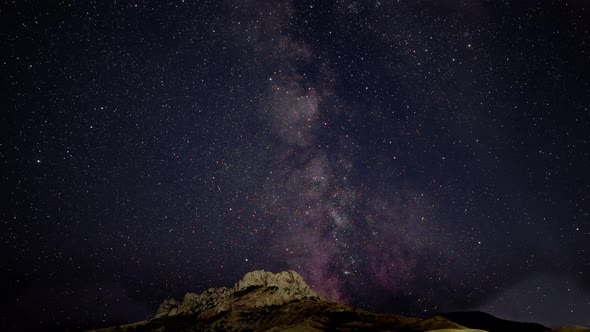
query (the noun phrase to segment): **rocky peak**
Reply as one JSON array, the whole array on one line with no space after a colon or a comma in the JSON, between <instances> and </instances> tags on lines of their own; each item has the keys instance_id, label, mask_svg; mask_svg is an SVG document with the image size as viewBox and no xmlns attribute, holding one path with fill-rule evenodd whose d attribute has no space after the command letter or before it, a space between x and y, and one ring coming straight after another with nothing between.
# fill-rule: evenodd
<instances>
[{"instance_id":1,"label":"rocky peak","mask_svg":"<svg viewBox=\"0 0 590 332\"><path fill-rule=\"evenodd\" d=\"M294 271L286 271L275 273L259 270L247 273L233 288L210 288L201 294L191 293L186 293L181 303L169 298L161 304L157 311L155 318L160 318L169 316L195 314L203 318L236 308L256 308L276 305L280 305L305 299L323 299L308 286L300 275Z\"/></svg>"},{"instance_id":2,"label":"rocky peak","mask_svg":"<svg viewBox=\"0 0 590 332\"><path fill-rule=\"evenodd\" d=\"M275 273L259 270L249 272L233 287L237 290L241 290L253 286L257 286L289 290L289 293L295 297L319 297L319 295L312 290L298 273L292 270Z\"/></svg>"}]
</instances>

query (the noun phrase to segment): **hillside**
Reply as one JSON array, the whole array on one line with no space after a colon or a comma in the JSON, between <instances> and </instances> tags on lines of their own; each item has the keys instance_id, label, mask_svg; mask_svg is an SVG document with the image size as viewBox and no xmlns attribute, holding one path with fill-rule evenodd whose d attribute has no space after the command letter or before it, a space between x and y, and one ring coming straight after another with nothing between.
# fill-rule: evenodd
<instances>
[{"instance_id":1,"label":"hillside","mask_svg":"<svg viewBox=\"0 0 590 332\"><path fill-rule=\"evenodd\" d=\"M138 331L249 331L253 332L262 331L272 332L285 331L405 331L409 332L428 331L523 331L538 332L551 330L543 325L505 321L484 313L454 313L435 316L426 319L389 314L379 314L328 301L313 291L296 271L274 273L263 271L253 271L248 273L231 288L211 288L201 294L187 293L181 302L171 299L165 300L159 307L154 318L144 321L108 328L93 330L97 332ZM589 331L576 327L561 327L559 332L578 331Z\"/></svg>"}]
</instances>

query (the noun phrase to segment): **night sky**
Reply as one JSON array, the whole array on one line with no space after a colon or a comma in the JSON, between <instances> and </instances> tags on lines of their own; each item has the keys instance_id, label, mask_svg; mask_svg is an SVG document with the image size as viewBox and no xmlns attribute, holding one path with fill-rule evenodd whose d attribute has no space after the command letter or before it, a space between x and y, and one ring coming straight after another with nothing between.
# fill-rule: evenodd
<instances>
[{"instance_id":1,"label":"night sky","mask_svg":"<svg viewBox=\"0 0 590 332\"><path fill-rule=\"evenodd\" d=\"M315 290L333 300L374 311L423 316L443 311L482 310L506 319L535 321L549 326L590 323L590 4L586 1L396 0L358 1L18 1L0 3L0 49L1 107L0 118L2 293L0 322L2 329L99 327L150 318L164 299L219 286L231 286L249 270L297 270Z\"/></svg>"}]
</instances>

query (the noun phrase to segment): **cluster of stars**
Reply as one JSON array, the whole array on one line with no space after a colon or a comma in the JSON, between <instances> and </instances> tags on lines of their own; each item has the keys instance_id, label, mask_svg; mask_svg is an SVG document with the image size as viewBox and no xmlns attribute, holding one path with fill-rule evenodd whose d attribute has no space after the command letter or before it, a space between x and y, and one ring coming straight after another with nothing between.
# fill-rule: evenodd
<instances>
[{"instance_id":1,"label":"cluster of stars","mask_svg":"<svg viewBox=\"0 0 590 332\"><path fill-rule=\"evenodd\" d=\"M590 211L588 84L588 11L584 2L519 4L514 2L400 1L315 2L282 0L269 2L169 2L58 4L7 3L0 14L6 58L1 62L5 95L1 122L7 125L0 148L4 194L0 238L9 256L1 268L8 282L3 307L8 309L0 324L8 329L47 328L92 328L148 318L163 299L212 287L231 285L250 269L295 269L318 291L331 299L374 310L419 316L442 311L479 309L508 318L549 324L590 324L583 313L590 311L588 246Z\"/></svg>"}]
</instances>

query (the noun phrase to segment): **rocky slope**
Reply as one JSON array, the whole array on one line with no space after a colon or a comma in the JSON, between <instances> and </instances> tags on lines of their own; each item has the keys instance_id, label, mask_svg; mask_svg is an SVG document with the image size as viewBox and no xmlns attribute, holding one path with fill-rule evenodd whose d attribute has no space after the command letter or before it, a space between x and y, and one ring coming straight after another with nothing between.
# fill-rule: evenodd
<instances>
[{"instance_id":1,"label":"rocky slope","mask_svg":"<svg viewBox=\"0 0 590 332\"><path fill-rule=\"evenodd\" d=\"M171 299L165 300L158 309L155 318L169 317L180 315L195 315L200 318L212 317L224 312L235 311L242 311L251 309L285 305L291 302L306 300L324 300L307 285L299 274L294 271L285 271L276 274L264 271L254 271L248 273L232 288L211 288L201 294L187 293L181 303Z\"/></svg>"},{"instance_id":2,"label":"rocky slope","mask_svg":"<svg viewBox=\"0 0 590 332\"><path fill-rule=\"evenodd\" d=\"M173 299L166 299L159 307L154 318L144 321L95 331L105 332L118 331L261 331L271 332L286 331L292 332L301 331L475 331L494 330L498 326L491 326L485 321L478 323L477 317L455 315L465 326L459 324L441 316L436 316L426 319L415 318L389 314L377 314L335 303L329 302L311 289L296 271L287 271L276 273L263 271L248 272L233 288L211 288L201 294L187 293L181 303ZM530 332L550 331L541 325L516 325L520 331L529 331L528 327L534 327ZM571 330L559 330L565 332Z\"/></svg>"}]
</instances>

